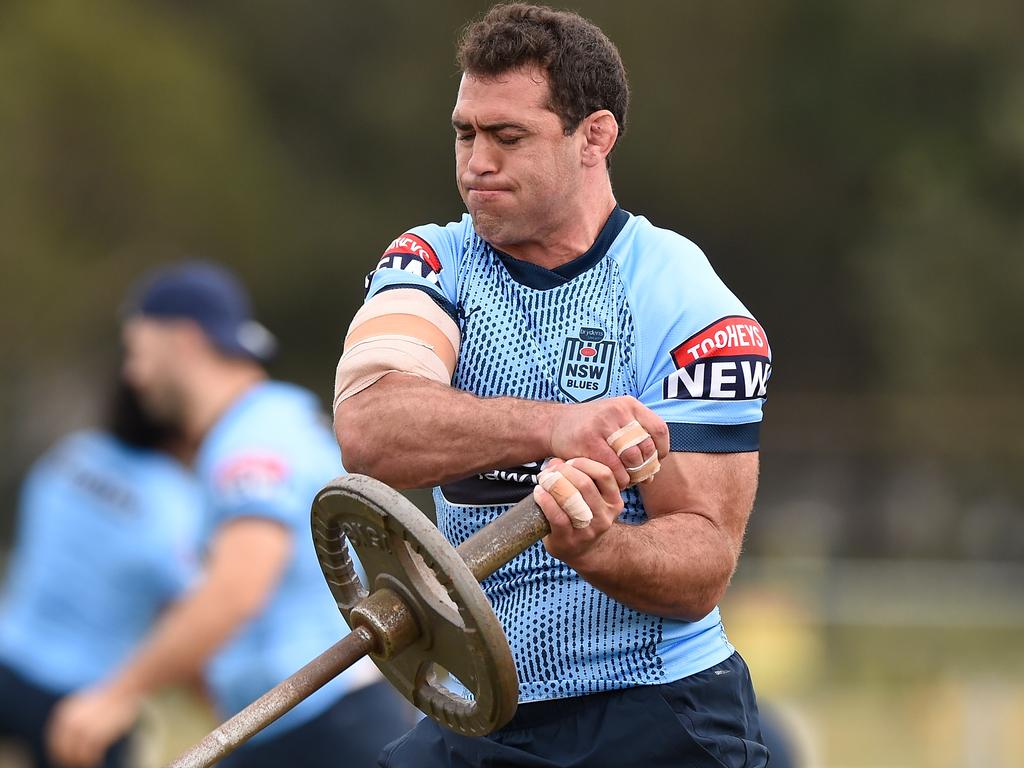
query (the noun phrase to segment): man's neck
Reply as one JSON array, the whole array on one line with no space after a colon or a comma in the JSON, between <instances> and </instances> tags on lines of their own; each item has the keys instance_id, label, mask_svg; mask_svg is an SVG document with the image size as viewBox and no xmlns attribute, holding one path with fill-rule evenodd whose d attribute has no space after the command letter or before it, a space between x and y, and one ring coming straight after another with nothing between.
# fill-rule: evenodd
<instances>
[{"instance_id":1,"label":"man's neck","mask_svg":"<svg viewBox=\"0 0 1024 768\"><path fill-rule=\"evenodd\" d=\"M597 200L587 201L565 218L555 230L540 235L537 239L509 245L500 249L514 258L526 261L549 270L559 267L579 257L591 248L615 207L616 202L609 186Z\"/></svg>"},{"instance_id":2,"label":"man's neck","mask_svg":"<svg viewBox=\"0 0 1024 768\"><path fill-rule=\"evenodd\" d=\"M226 411L252 387L267 379L266 373L258 365L241 361L223 361L196 371L190 387L189 400L184 427L188 442L197 447Z\"/></svg>"}]
</instances>

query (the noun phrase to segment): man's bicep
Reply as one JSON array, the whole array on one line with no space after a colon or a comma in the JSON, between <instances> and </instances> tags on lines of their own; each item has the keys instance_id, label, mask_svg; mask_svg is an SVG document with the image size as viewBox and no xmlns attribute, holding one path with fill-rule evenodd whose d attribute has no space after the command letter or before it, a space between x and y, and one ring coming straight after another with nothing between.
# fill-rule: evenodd
<instances>
[{"instance_id":1,"label":"man's bicep","mask_svg":"<svg viewBox=\"0 0 1024 768\"><path fill-rule=\"evenodd\" d=\"M391 372L407 373L444 384L450 383L456 365L460 344L460 331L454 319L425 292L408 287L380 293L369 298L353 319L346 337L343 354L337 366L334 401L335 414L344 401L356 396Z\"/></svg>"},{"instance_id":2,"label":"man's bicep","mask_svg":"<svg viewBox=\"0 0 1024 768\"><path fill-rule=\"evenodd\" d=\"M759 461L758 451L737 453L710 453L672 452L662 463L662 468L650 483L640 486L641 495L648 517L652 519L676 513L696 514L707 518L710 524L724 531L739 549L757 488Z\"/></svg>"}]
</instances>

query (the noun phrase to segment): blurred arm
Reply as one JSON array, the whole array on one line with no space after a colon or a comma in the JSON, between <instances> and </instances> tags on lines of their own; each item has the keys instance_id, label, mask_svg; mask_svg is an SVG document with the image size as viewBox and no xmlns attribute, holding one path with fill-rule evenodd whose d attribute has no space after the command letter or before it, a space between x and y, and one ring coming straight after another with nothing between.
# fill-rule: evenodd
<instances>
[{"instance_id":1,"label":"blurred arm","mask_svg":"<svg viewBox=\"0 0 1024 768\"><path fill-rule=\"evenodd\" d=\"M186 681L200 675L207 660L244 623L259 613L271 595L291 554L291 535L282 524L258 518L242 518L226 523L214 537L205 577L194 591L168 611L136 654L122 669L110 684L130 694L139 695L153 691L166 684Z\"/></svg>"},{"instance_id":2,"label":"blurred arm","mask_svg":"<svg viewBox=\"0 0 1024 768\"><path fill-rule=\"evenodd\" d=\"M57 761L69 766L91 766L99 762L107 748L135 723L142 697L167 684L190 681L200 674L207 660L248 620L260 612L274 590L291 555L292 538L287 528L276 522L254 518L239 518L224 525L213 539L206 575L197 588L166 612L137 652L110 680L65 698L54 711L48 729L48 747Z\"/></svg>"}]
</instances>

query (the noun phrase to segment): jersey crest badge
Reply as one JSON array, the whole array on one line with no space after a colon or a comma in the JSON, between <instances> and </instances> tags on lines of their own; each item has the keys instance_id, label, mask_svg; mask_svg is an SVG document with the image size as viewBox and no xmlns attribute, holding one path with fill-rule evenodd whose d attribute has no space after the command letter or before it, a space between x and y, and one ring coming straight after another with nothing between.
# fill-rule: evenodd
<instances>
[{"instance_id":1,"label":"jersey crest badge","mask_svg":"<svg viewBox=\"0 0 1024 768\"><path fill-rule=\"evenodd\" d=\"M584 326L577 337L566 337L559 368L559 390L577 404L603 397L609 389L616 344L615 340L605 339L604 330Z\"/></svg>"}]
</instances>

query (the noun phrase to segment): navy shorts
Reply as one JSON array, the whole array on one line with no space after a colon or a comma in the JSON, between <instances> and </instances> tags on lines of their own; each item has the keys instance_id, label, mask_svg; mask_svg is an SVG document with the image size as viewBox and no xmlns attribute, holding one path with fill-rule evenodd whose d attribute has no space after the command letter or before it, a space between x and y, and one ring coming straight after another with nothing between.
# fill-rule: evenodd
<instances>
[{"instance_id":1,"label":"navy shorts","mask_svg":"<svg viewBox=\"0 0 1024 768\"><path fill-rule=\"evenodd\" d=\"M0 663L0 740L11 741L27 750L30 755L34 768L57 768L56 764L50 762L45 749L44 730L53 708L64 694L39 687L6 665ZM109 748L101 764L102 768L123 768L128 765L128 737L124 737Z\"/></svg>"},{"instance_id":2,"label":"navy shorts","mask_svg":"<svg viewBox=\"0 0 1024 768\"><path fill-rule=\"evenodd\" d=\"M359 689L342 697L333 705L311 720L272 738L245 745L218 763L219 768L322 768L326 766L344 766L348 768L373 768L382 748L413 726L418 715L413 707L386 682L378 682Z\"/></svg>"},{"instance_id":3,"label":"navy shorts","mask_svg":"<svg viewBox=\"0 0 1024 768\"><path fill-rule=\"evenodd\" d=\"M738 653L712 668L671 683L631 688L574 698L521 705L511 723L486 737L465 738L425 718L414 730L385 749L380 758L380 768L656 768L761 768L768 765L768 753L762 738L756 702L747 666Z\"/></svg>"}]
</instances>

